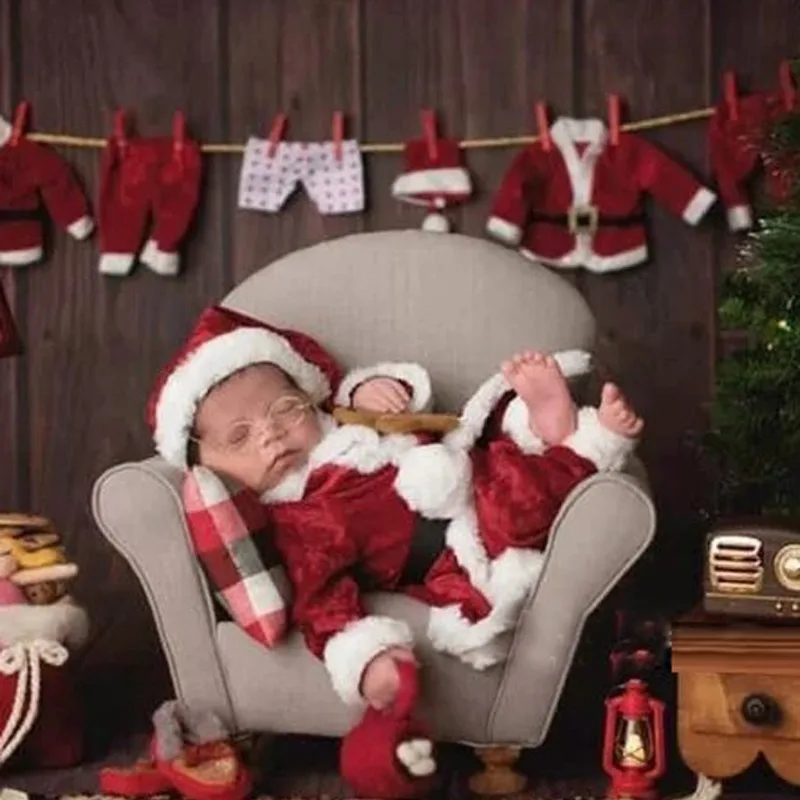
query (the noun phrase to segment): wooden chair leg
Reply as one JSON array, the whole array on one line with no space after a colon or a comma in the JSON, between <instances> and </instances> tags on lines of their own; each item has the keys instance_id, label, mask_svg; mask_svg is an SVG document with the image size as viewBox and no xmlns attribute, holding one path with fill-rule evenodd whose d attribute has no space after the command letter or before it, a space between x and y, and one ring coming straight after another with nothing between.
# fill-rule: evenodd
<instances>
[{"instance_id":1,"label":"wooden chair leg","mask_svg":"<svg viewBox=\"0 0 800 800\"><path fill-rule=\"evenodd\" d=\"M528 778L513 769L519 758L520 748L504 747L475 748L475 753L483 765L483 769L469 778L468 784L471 791L477 795L486 796L513 795L522 792L526 787Z\"/></svg>"}]
</instances>

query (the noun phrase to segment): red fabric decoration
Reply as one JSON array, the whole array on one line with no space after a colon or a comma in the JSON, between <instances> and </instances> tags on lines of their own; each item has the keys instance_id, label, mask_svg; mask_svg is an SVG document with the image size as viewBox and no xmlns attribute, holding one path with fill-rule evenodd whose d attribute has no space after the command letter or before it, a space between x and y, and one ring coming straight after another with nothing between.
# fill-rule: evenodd
<instances>
[{"instance_id":1,"label":"red fabric decoration","mask_svg":"<svg viewBox=\"0 0 800 800\"><path fill-rule=\"evenodd\" d=\"M401 746L405 742L430 739L427 727L414 717L419 693L418 667L408 662L396 662L401 685L393 708L382 712L368 707L361 720L343 739L340 752L340 771L355 793L360 797L408 799L424 796L435 787L436 774L418 777L411 774L403 760Z\"/></svg>"}]
</instances>

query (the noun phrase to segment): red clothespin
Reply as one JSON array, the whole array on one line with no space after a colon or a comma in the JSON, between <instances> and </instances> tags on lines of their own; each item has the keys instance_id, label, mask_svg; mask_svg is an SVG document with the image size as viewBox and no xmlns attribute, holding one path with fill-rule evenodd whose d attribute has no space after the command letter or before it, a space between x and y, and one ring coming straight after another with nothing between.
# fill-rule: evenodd
<instances>
[{"instance_id":1,"label":"red clothespin","mask_svg":"<svg viewBox=\"0 0 800 800\"><path fill-rule=\"evenodd\" d=\"M114 113L114 131L113 136L117 147L124 155L127 145L127 116L125 110L119 109Z\"/></svg>"},{"instance_id":2,"label":"red clothespin","mask_svg":"<svg viewBox=\"0 0 800 800\"><path fill-rule=\"evenodd\" d=\"M723 87L724 99L728 109L729 116L731 121L737 121L739 118L739 112L738 93L736 83L736 77L734 71L727 71L723 77Z\"/></svg>"},{"instance_id":3,"label":"red clothespin","mask_svg":"<svg viewBox=\"0 0 800 800\"><path fill-rule=\"evenodd\" d=\"M337 110L333 112L332 131L332 139L334 146L334 154L337 162L341 162L343 157L342 146L344 131L344 116L342 111Z\"/></svg>"},{"instance_id":4,"label":"red clothespin","mask_svg":"<svg viewBox=\"0 0 800 800\"><path fill-rule=\"evenodd\" d=\"M29 109L30 105L26 100L19 103L16 109L11 133L10 142L12 146L17 145L24 135L26 128Z\"/></svg>"},{"instance_id":5,"label":"red clothespin","mask_svg":"<svg viewBox=\"0 0 800 800\"><path fill-rule=\"evenodd\" d=\"M284 113L278 113L274 119L268 135L269 146L267 155L271 158L275 156L279 142L283 137L287 121L287 115Z\"/></svg>"},{"instance_id":6,"label":"red clothespin","mask_svg":"<svg viewBox=\"0 0 800 800\"><path fill-rule=\"evenodd\" d=\"M185 115L182 110L177 110L174 115L173 120L173 151L175 159L179 162L182 162L186 138L186 124Z\"/></svg>"},{"instance_id":7,"label":"red clothespin","mask_svg":"<svg viewBox=\"0 0 800 800\"><path fill-rule=\"evenodd\" d=\"M793 109L795 104L797 91L795 86L790 63L788 59L782 61L779 68L779 82L785 108L788 112Z\"/></svg>"},{"instance_id":8,"label":"red clothespin","mask_svg":"<svg viewBox=\"0 0 800 800\"><path fill-rule=\"evenodd\" d=\"M615 146L619 145L621 109L620 99L618 94L609 94L607 102L608 104L609 130L609 139L611 146Z\"/></svg>"},{"instance_id":9,"label":"red clothespin","mask_svg":"<svg viewBox=\"0 0 800 800\"><path fill-rule=\"evenodd\" d=\"M535 106L535 114L539 137L541 146L544 151L550 151L551 147L551 139L550 135L548 113L546 104L542 102L537 102Z\"/></svg>"},{"instance_id":10,"label":"red clothespin","mask_svg":"<svg viewBox=\"0 0 800 800\"><path fill-rule=\"evenodd\" d=\"M421 113L424 137L427 147L429 159L433 162L438 161L438 142L436 121L434 111L430 109L424 109Z\"/></svg>"}]
</instances>

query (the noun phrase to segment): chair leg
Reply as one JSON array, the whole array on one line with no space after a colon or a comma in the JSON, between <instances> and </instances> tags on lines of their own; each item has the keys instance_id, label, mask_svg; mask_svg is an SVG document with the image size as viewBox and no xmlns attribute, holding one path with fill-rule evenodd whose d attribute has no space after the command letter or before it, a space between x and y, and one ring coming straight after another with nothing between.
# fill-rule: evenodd
<instances>
[{"instance_id":1,"label":"chair leg","mask_svg":"<svg viewBox=\"0 0 800 800\"><path fill-rule=\"evenodd\" d=\"M470 790L477 795L487 796L512 795L523 791L527 784L527 778L513 769L516 764L520 754L520 748L504 747L475 748L476 754L483 766L483 770L471 776L468 783Z\"/></svg>"}]
</instances>

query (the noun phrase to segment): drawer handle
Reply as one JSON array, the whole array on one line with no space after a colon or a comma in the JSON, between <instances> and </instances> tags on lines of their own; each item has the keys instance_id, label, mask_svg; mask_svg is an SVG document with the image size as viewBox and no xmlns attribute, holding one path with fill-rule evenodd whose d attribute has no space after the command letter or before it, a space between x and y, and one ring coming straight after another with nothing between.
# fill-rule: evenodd
<instances>
[{"instance_id":1,"label":"drawer handle","mask_svg":"<svg viewBox=\"0 0 800 800\"><path fill-rule=\"evenodd\" d=\"M741 708L741 713L746 722L752 725L765 727L777 725L781 719L781 709L777 702L769 696L764 694L751 694L744 699Z\"/></svg>"}]
</instances>

